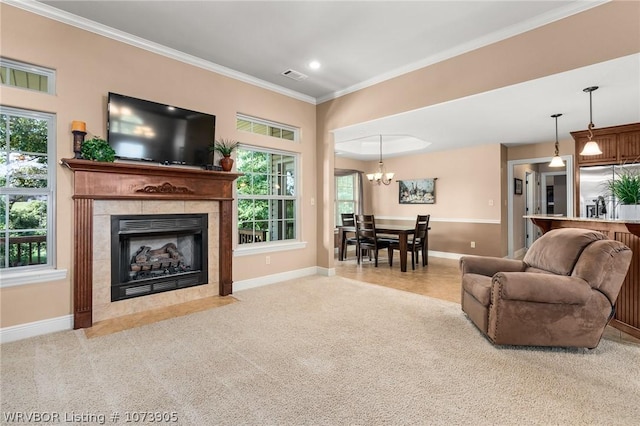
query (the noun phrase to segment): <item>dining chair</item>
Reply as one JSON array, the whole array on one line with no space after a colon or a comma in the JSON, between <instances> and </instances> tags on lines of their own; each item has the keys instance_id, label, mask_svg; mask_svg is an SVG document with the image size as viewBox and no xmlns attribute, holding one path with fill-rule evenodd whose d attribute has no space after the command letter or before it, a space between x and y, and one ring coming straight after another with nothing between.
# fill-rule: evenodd
<instances>
[{"instance_id":1,"label":"dining chair","mask_svg":"<svg viewBox=\"0 0 640 426\"><path fill-rule=\"evenodd\" d=\"M369 255L374 252L375 266L378 267L378 251L381 249L388 248L390 244L389 240L377 238L374 215L356 215L355 219L356 225L357 251L357 263L360 264L363 252L363 250L369 250Z\"/></svg>"},{"instance_id":2,"label":"dining chair","mask_svg":"<svg viewBox=\"0 0 640 426\"><path fill-rule=\"evenodd\" d=\"M356 246L356 256L357 254L357 237L354 235L353 237L349 237L345 238L343 242L341 242L342 246L343 260L347 260L347 249L350 244ZM341 213L342 226L350 226L355 227L355 217L354 213Z\"/></svg>"},{"instance_id":3,"label":"dining chair","mask_svg":"<svg viewBox=\"0 0 640 426\"><path fill-rule=\"evenodd\" d=\"M428 262L428 234L430 215L417 215L414 234L411 239L407 242L408 246L408 252L411 252L412 268L415 271L415 264L417 261L419 252L422 252L422 266L426 266ZM400 250L399 242L393 241L389 243L388 251L389 263L392 267L393 259L393 250Z\"/></svg>"}]
</instances>

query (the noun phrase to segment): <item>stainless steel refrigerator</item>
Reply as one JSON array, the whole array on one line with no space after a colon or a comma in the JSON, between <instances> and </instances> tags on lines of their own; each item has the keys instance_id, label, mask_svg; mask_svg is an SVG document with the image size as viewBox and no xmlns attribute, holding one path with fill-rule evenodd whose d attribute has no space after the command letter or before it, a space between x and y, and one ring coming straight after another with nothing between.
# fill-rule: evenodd
<instances>
[{"instance_id":1,"label":"stainless steel refrigerator","mask_svg":"<svg viewBox=\"0 0 640 426\"><path fill-rule=\"evenodd\" d=\"M618 214L617 209L618 201L612 196L607 183L617 178L626 168L632 170L636 173L640 171L640 164L629 164L627 165L593 166L585 167L580 167L580 172L579 176L580 182L580 209L578 213L578 217L590 218L613 219L618 219Z\"/></svg>"}]
</instances>

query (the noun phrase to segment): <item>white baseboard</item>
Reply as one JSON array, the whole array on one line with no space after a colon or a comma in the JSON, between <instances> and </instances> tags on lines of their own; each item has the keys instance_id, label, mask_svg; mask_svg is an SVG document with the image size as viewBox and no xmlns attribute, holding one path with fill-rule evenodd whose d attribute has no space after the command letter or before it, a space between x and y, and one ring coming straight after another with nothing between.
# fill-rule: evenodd
<instances>
[{"instance_id":1,"label":"white baseboard","mask_svg":"<svg viewBox=\"0 0 640 426\"><path fill-rule=\"evenodd\" d=\"M307 268L280 273L251 279L233 282L233 292L239 291L271 284L292 279L313 275L321 274L318 267L310 267ZM323 269L327 268L320 268Z\"/></svg>"},{"instance_id":2,"label":"white baseboard","mask_svg":"<svg viewBox=\"0 0 640 426\"><path fill-rule=\"evenodd\" d=\"M332 277L330 276L335 276L336 274L335 268L329 268L319 267L318 265L316 274L321 276Z\"/></svg>"},{"instance_id":3,"label":"white baseboard","mask_svg":"<svg viewBox=\"0 0 640 426\"><path fill-rule=\"evenodd\" d=\"M28 338L45 334L73 329L73 314L60 317L54 318L2 328L0 330L0 343L7 343Z\"/></svg>"},{"instance_id":4,"label":"white baseboard","mask_svg":"<svg viewBox=\"0 0 640 426\"><path fill-rule=\"evenodd\" d=\"M454 259L458 260L459 259L463 256L465 256L465 254L454 253L448 252L435 251L429 250L428 253L429 256L437 257L439 258Z\"/></svg>"}]
</instances>

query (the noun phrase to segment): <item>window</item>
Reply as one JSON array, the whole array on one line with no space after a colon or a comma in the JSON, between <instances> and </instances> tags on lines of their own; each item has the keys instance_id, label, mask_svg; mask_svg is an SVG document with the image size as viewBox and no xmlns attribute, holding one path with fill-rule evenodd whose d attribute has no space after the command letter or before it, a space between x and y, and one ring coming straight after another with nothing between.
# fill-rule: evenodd
<instances>
[{"instance_id":1,"label":"window","mask_svg":"<svg viewBox=\"0 0 640 426\"><path fill-rule=\"evenodd\" d=\"M4 107L0 106L0 270L19 269L21 270L53 265L53 212L55 164L55 142L54 115Z\"/></svg>"},{"instance_id":2,"label":"window","mask_svg":"<svg viewBox=\"0 0 640 426\"><path fill-rule=\"evenodd\" d=\"M354 213L356 210L356 194L355 190L356 186L355 174L352 174L344 176L335 176L335 190L336 198L335 207L336 205L335 214L336 214L335 221L336 225L341 225L341 213Z\"/></svg>"},{"instance_id":3,"label":"window","mask_svg":"<svg viewBox=\"0 0 640 426\"><path fill-rule=\"evenodd\" d=\"M298 177L296 154L275 151L244 146L240 146L237 151L237 171L245 174L237 179L238 211L238 244L257 244L289 240L298 240L298 227L297 223L299 202L297 193Z\"/></svg>"},{"instance_id":4,"label":"window","mask_svg":"<svg viewBox=\"0 0 640 426\"><path fill-rule=\"evenodd\" d=\"M335 222L336 226L341 226L341 213L357 213L361 212L360 200L361 198L361 193L360 172L352 170L335 169L334 174L335 186L334 190L335 198L334 202Z\"/></svg>"},{"instance_id":5,"label":"window","mask_svg":"<svg viewBox=\"0 0 640 426\"><path fill-rule=\"evenodd\" d=\"M296 128L281 124L259 119L252 117L240 115L237 115L237 130L245 131L258 134L297 142L299 140L298 136L299 130Z\"/></svg>"},{"instance_id":6,"label":"window","mask_svg":"<svg viewBox=\"0 0 640 426\"><path fill-rule=\"evenodd\" d=\"M12 86L32 90L53 94L55 93L55 72L49 69L33 65L18 62L3 58L0 58L0 81L2 85Z\"/></svg>"}]
</instances>

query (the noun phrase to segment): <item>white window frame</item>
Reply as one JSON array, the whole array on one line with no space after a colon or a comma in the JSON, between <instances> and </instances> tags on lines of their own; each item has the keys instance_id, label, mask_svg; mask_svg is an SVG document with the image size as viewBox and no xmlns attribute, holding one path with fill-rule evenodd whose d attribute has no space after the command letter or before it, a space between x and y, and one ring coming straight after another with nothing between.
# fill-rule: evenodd
<instances>
[{"instance_id":1,"label":"white window frame","mask_svg":"<svg viewBox=\"0 0 640 426\"><path fill-rule=\"evenodd\" d=\"M235 244L234 256L242 256L279 251L290 250L305 248L307 243L301 240L302 226L301 209L302 197L301 195L300 154L295 152L271 149L252 145L240 144L238 148L278 155L286 155L294 158L295 184L294 194L291 198L295 200L295 228L296 232L295 239L239 244L237 240L238 236L238 221L237 212L234 220L234 236ZM269 196L261 195L240 195L236 190L235 202L236 204L236 213L238 210L238 201L245 199L258 199L270 198ZM281 195L273 198L281 201Z\"/></svg>"},{"instance_id":2,"label":"white window frame","mask_svg":"<svg viewBox=\"0 0 640 426\"><path fill-rule=\"evenodd\" d=\"M300 131L298 128L280 123L275 122L241 114L236 114L236 127L237 129L237 121L242 120L250 122L252 125L255 124L279 129L289 131L293 133L293 140L269 135L264 135L261 133L253 131L253 127L251 130L246 130L236 129L241 131L245 131L256 134L261 134L259 135L280 139L289 142L300 142Z\"/></svg>"},{"instance_id":3,"label":"white window frame","mask_svg":"<svg viewBox=\"0 0 640 426\"><path fill-rule=\"evenodd\" d=\"M8 84L2 84L3 86L17 88L17 89L28 90L40 93L45 93L55 95L56 91L56 72L51 69L31 64L20 62L5 58L0 57L0 66L6 67L8 72L13 69L35 74L46 76L48 80L47 91L26 88L19 86ZM8 75L7 80L8 82L9 76Z\"/></svg>"},{"instance_id":4,"label":"white window frame","mask_svg":"<svg viewBox=\"0 0 640 426\"><path fill-rule=\"evenodd\" d=\"M341 217L338 211L338 204L341 202L350 202L353 206L352 212L357 213L358 197L358 193L357 172L354 171L353 173L344 175L338 175L334 176L334 213L335 217L334 219L336 225L341 224ZM339 191L338 190L338 180L347 176L351 178L353 182L353 187L352 195L351 199L346 200L338 198Z\"/></svg>"},{"instance_id":5,"label":"white window frame","mask_svg":"<svg viewBox=\"0 0 640 426\"><path fill-rule=\"evenodd\" d=\"M57 280L66 278L67 270L55 270L56 260L56 216L55 212L56 178L56 118L54 114L15 108L0 105L0 114L42 120L47 120L47 148L48 168L47 173L48 185L47 189L21 188L10 188L4 187L0 188L0 195L27 194L39 194L46 195L48 200L47 209L47 264L33 265L0 269L0 288Z\"/></svg>"}]
</instances>

